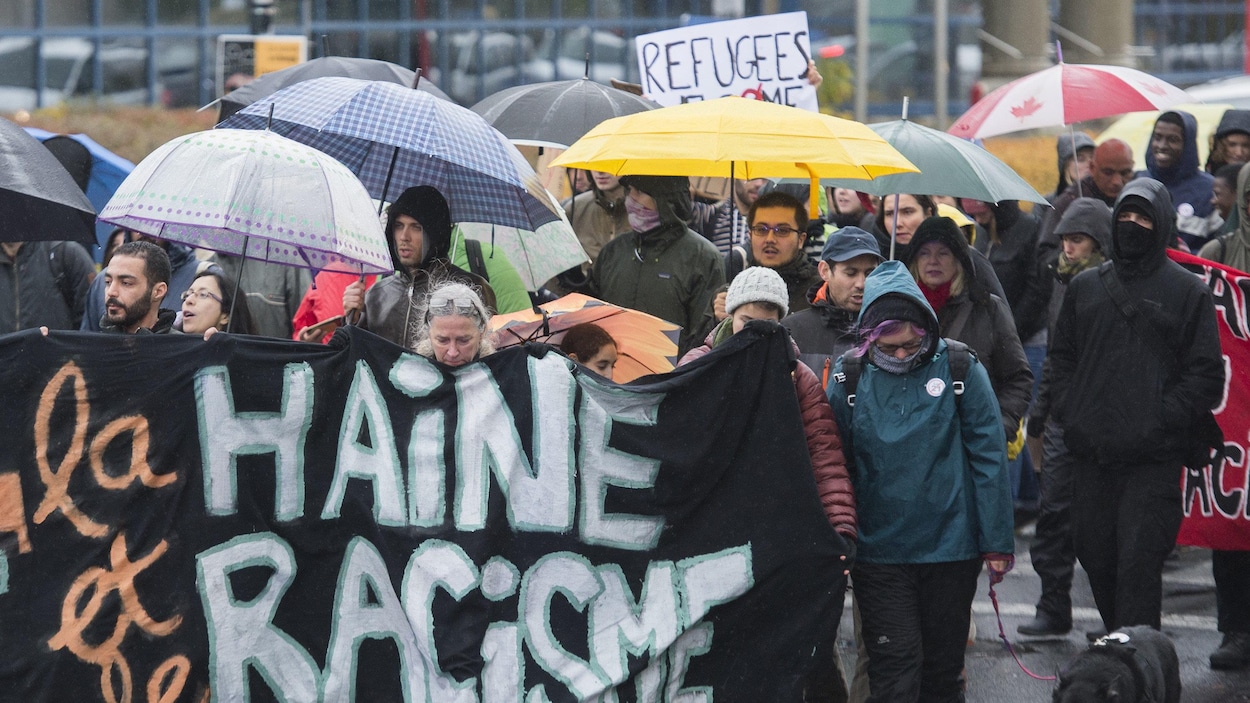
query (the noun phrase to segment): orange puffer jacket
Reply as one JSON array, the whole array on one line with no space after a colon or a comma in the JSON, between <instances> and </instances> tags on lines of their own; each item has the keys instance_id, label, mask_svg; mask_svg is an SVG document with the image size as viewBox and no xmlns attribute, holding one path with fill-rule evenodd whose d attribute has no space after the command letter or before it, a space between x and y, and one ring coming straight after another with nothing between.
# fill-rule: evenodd
<instances>
[{"instance_id":1,"label":"orange puffer jacket","mask_svg":"<svg viewBox=\"0 0 1250 703\"><path fill-rule=\"evenodd\" d=\"M799 403L809 454L818 491L826 517L839 534L853 540L857 538L856 506L852 484L849 475L835 418L820 381L812 370L802 363L797 363L791 374ZM711 352L714 339L721 326L732 323L732 319L727 319L706 336L704 345L691 350L681 358L678 365L685 365Z\"/></svg>"}]
</instances>

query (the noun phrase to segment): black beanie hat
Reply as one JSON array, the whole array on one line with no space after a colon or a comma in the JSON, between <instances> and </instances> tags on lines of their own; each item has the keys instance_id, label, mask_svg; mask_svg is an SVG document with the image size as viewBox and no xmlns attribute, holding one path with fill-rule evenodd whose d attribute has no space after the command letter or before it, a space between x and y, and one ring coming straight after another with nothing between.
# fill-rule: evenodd
<instances>
[{"instance_id":1,"label":"black beanie hat","mask_svg":"<svg viewBox=\"0 0 1250 703\"><path fill-rule=\"evenodd\" d=\"M918 302L902 294L890 293L883 296L875 301L864 310L860 322L860 329L869 330L888 320L896 320L912 322L920 328L928 330L932 325L932 318L921 306Z\"/></svg>"},{"instance_id":2,"label":"black beanie hat","mask_svg":"<svg viewBox=\"0 0 1250 703\"><path fill-rule=\"evenodd\" d=\"M917 229L909 243L909 265L924 244L935 241L946 245L960 262L964 269L965 274L969 277L974 276L974 270L969 251L967 239L956 223L949 218L942 216L933 216L925 219Z\"/></svg>"},{"instance_id":3,"label":"black beanie hat","mask_svg":"<svg viewBox=\"0 0 1250 703\"><path fill-rule=\"evenodd\" d=\"M388 209L387 236L393 259L398 263L398 257L394 247L393 230L394 221L398 215L405 215L416 219L423 227L423 256L421 260L421 267L435 259L446 259L450 253L452 225L448 203L444 196L434 187L424 185L409 188L402 193Z\"/></svg>"}]
</instances>

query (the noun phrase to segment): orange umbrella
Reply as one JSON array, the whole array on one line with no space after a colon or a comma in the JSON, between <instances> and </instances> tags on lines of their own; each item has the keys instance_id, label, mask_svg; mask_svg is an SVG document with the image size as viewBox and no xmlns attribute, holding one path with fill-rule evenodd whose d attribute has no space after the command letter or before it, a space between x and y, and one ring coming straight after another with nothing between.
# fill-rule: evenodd
<instances>
[{"instance_id":1,"label":"orange umbrella","mask_svg":"<svg viewBox=\"0 0 1250 703\"><path fill-rule=\"evenodd\" d=\"M618 359L613 378L618 383L625 383L648 374L666 373L674 368L678 349L677 340L681 327L643 312L610 304L582 294L573 293L538 307L545 313L540 315L532 309L493 317L490 323L497 348L532 342L544 342L558 346L566 331L576 325L589 322L601 326L617 343Z\"/></svg>"}]
</instances>

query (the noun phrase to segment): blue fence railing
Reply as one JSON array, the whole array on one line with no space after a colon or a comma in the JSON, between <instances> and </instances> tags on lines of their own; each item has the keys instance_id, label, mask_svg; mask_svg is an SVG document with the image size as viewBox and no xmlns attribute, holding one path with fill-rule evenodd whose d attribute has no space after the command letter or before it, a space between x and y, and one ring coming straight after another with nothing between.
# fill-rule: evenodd
<instances>
[{"instance_id":1,"label":"blue fence railing","mask_svg":"<svg viewBox=\"0 0 1250 703\"><path fill-rule=\"evenodd\" d=\"M384 3L388 13L370 12L370 1L279 0L274 33L309 36L310 55L337 54L380 58L419 68L459 102L470 104L496 90L526 82L578 77L589 67L593 79L605 81L609 76L636 81L633 36L682 24L682 13L710 13L712 0L550 0L539 17L525 0L487 4L484 0L402 0ZM25 26L0 26L0 86L27 87L32 108L73 95L111 101L185 106L204 105L219 96L215 78L217 35L248 33L246 12L223 13L221 0L188 0L181 5L193 9L171 22L158 12L157 0L138 0L141 18L118 24L103 22L103 0L85 0L91 8L80 25L48 22L52 0L11 0L31 7ZM1139 0L1135 7L1135 30L1142 68L1183 86L1243 71L1245 6L1242 2L1179 3L1167 0ZM911 98L913 115L933 111L931 17L920 13L871 18L874 34L890 38L870 46L870 114L896 114L904 94ZM975 36L982 18L975 12L950 16L950 111L964 110L972 83L979 79L981 50ZM854 60L853 15L833 10L828 15L808 14L814 50L840 44L840 62ZM764 0L746 0L747 14L759 12ZM799 0L781 0L781 11L800 9ZM0 100L0 111L14 109Z\"/></svg>"}]
</instances>

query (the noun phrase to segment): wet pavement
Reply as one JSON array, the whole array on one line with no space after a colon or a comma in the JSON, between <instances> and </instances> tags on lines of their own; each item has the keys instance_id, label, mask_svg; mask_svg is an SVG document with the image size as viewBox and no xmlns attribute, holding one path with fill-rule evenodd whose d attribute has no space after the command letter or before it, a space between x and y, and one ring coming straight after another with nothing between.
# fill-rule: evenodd
<instances>
[{"instance_id":1,"label":"wet pavement","mask_svg":"<svg viewBox=\"0 0 1250 703\"><path fill-rule=\"evenodd\" d=\"M1185 703L1250 703L1250 668L1231 672L1219 672L1209 669L1208 656L1220 644L1221 636L1217 630L1214 587L1208 550L1184 547L1167 565L1164 575L1163 628L1176 646L1181 665L1182 699ZM1017 566L996 589L1004 629L1022 663L1038 676L1053 676L1073 656L1088 646L1084 631L1102 627L1084 572L1078 564L1073 590L1074 628L1066 637L1050 639L1023 638L1016 633L1016 626L1032 619L1041 584L1029 561L1027 537L1016 537ZM976 629L975 643L967 649L968 703L1051 702L1054 682L1035 680L1021 670L999 638L994 611L988 595L988 580L983 572L973 606ZM855 651L849 602L839 630L839 649L848 672L853 670Z\"/></svg>"}]
</instances>

